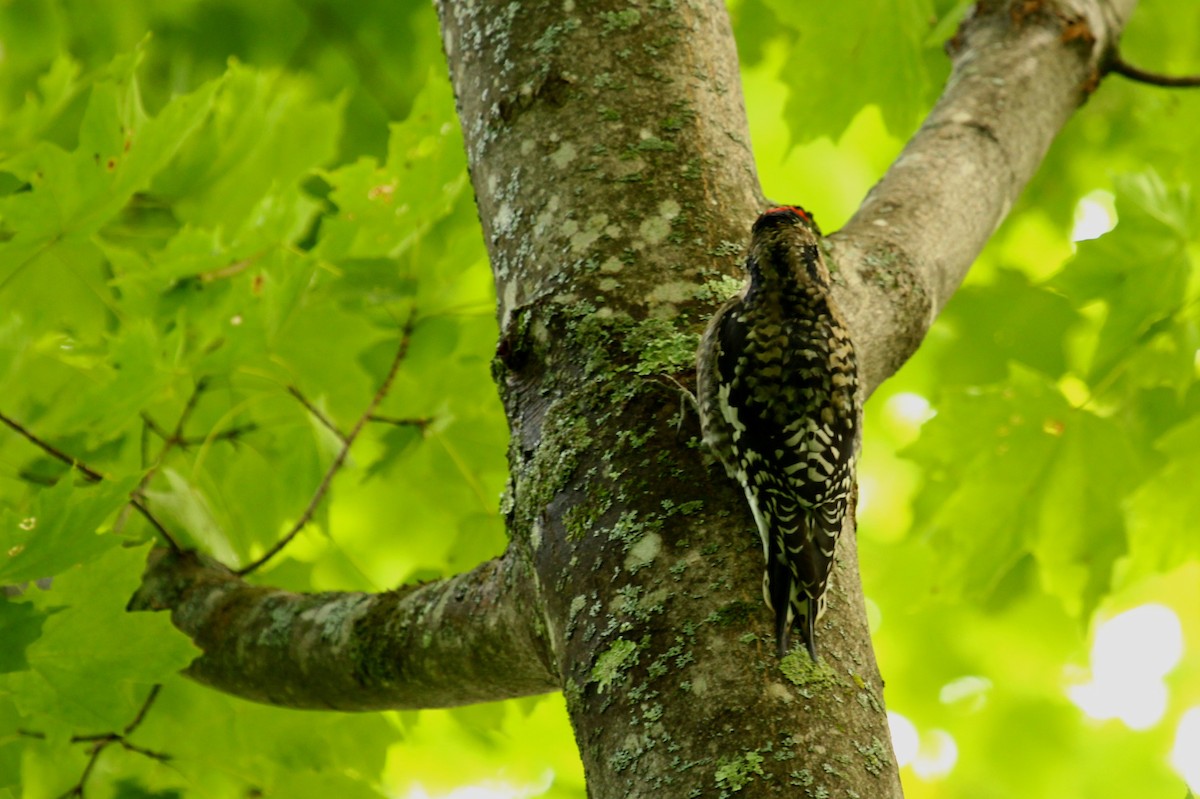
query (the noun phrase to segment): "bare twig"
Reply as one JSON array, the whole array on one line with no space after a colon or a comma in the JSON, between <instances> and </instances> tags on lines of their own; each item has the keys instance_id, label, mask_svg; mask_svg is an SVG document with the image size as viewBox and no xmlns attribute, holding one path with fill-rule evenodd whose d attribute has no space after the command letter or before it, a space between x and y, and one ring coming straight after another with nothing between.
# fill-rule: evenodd
<instances>
[{"instance_id":1,"label":"bare twig","mask_svg":"<svg viewBox=\"0 0 1200 799\"><path fill-rule=\"evenodd\" d=\"M146 506L141 498L131 496L130 503L160 535L168 545L175 552L179 552L183 551L180 545Z\"/></svg>"},{"instance_id":2,"label":"bare twig","mask_svg":"<svg viewBox=\"0 0 1200 799\"><path fill-rule=\"evenodd\" d=\"M78 459L65 453L37 436L22 425L0 412L0 421L51 456L77 470L92 482L100 482L105 479L102 474ZM175 552L181 551L179 544L144 504L141 498L136 494L140 487L130 494L129 502L155 529Z\"/></svg>"},{"instance_id":3,"label":"bare twig","mask_svg":"<svg viewBox=\"0 0 1200 799\"><path fill-rule=\"evenodd\" d=\"M128 737L141 725L157 698L161 689L161 684L155 684L132 721L125 727L122 733L105 733L93 735L78 735L71 738L71 743L92 743L91 753L78 782L62 795L60 799L71 797L83 797L86 785L102 753L112 744L119 744L126 750L160 762L166 762L171 759L171 755L139 746L128 741ZM36 738L44 738L44 733L21 730L20 734Z\"/></svg>"},{"instance_id":4,"label":"bare twig","mask_svg":"<svg viewBox=\"0 0 1200 799\"><path fill-rule=\"evenodd\" d=\"M146 412L142 412L140 415L147 428L161 439L165 441L170 439L171 434L163 428Z\"/></svg>"},{"instance_id":5,"label":"bare twig","mask_svg":"<svg viewBox=\"0 0 1200 799\"><path fill-rule=\"evenodd\" d=\"M81 461L65 453L37 436L19 423L0 412L0 421L6 425L51 456L78 470L93 482L99 482L103 480L103 475L91 468Z\"/></svg>"},{"instance_id":6,"label":"bare twig","mask_svg":"<svg viewBox=\"0 0 1200 799\"><path fill-rule=\"evenodd\" d=\"M407 426L416 427L423 432L428 425L432 423L433 418L401 418L372 414L367 421L398 426Z\"/></svg>"},{"instance_id":7,"label":"bare twig","mask_svg":"<svg viewBox=\"0 0 1200 799\"><path fill-rule=\"evenodd\" d=\"M332 432L345 444L347 437L334 422L330 419L305 396L296 386L290 385L287 388L288 392L294 397L321 423Z\"/></svg>"},{"instance_id":8,"label":"bare twig","mask_svg":"<svg viewBox=\"0 0 1200 799\"><path fill-rule=\"evenodd\" d=\"M200 378L196 382L192 392L179 415L175 427L169 435L164 435L162 429L152 422L146 413L141 416L154 432L164 439L163 446L160 450L154 462L145 473L133 493L139 497L143 497L145 489L165 460L168 454L177 446L182 446L185 441L183 430L188 420L194 411L201 395L206 389L208 385L207 378Z\"/></svg>"},{"instance_id":9,"label":"bare twig","mask_svg":"<svg viewBox=\"0 0 1200 799\"><path fill-rule=\"evenodd\" d=\"M1122 59L1119 54L1114 53L1107 65L1107 72L1121 75L1133 81L1166 88L1191 88L1200 87L1200 75L1180 76L1173 76L1150 72L1130 64Z\"/></svg>"},{"instance_id":10,"label":"bare twig","mask_svg":"<svg viewBox=\"0 0 1200 799\"><path fill-rule=\"evenodd\" d=\"M329 488L333 478L343 465L350 448L359 434L390 389L401 363L406 356L416 319L416 311L411 311L402 329L400 341L388 372L365 410L349 433L343 437L343 445L301 516L287 533L261 557L236 572L237 576L244 576L258 569L290 543L309 522ZM336 431L336 427L305 400L298 390L289 386L289 391L296 397L327 426Z\"/></svg>"},{"instance_id":11,"label":"bare twig","mask_svg":"<svg viewBox=\"0 0 1200 799\"><path fill-rule=\"evenodd\" d=\"M207 389L207 378L202 377L196 381L193 390L179 416L172 432L168 435L143 412L142 417L150 429L165 440L153 464L145 472L137 485L131 493L131 505L136 509L161 533L167 538L176 552L181 550L166 532L162 525L149 513L145 506L145 489L165 461L166 457L174 447L186 445L182 430L195 409L201 395ZM117 523L123 524L124 516Z\"/></svg>"},{"instance_id":12,"label":"bare twig","mask_svg":"<svg viewBox=\"0 0 1200 799\"><path fill-rule=\"evenodd\" d=\"M242 425L235 426L212 435L190 436L183 436L177 439L175 444L182 449L186 449L190 447L210 441L235 441L243 435L258 430L258 425L252 422ZM148 414L143 413L142 418L147 428L161 439L167 441L171 440L171 434L158 425Z\"/></svg>"},{"instance_id":13,"label":"bare twig","mask_svg":"<svg viewBox=\"0 0 1200 799\"><path fill-rule=\"evenodd\" d=\"M210 436L197 436L185 437L179 441L179 446L185 449L209 441L224 441L235 442L244 435L258 430L258 424L251 422L246 424L233 427Z\"/></svg>"},{"instance_id":14,"label":"bare twig","mask_svg":"<svg viewBox=\"0 0 1200 799\"><path fill-rule=\"evenodd\" d=\"M156 701L159 694L162 688L162 684L155 684L152 687L145 701L133 720L127 725L123 731L123 735L127 736L133 733L144 721L149 711Z\"/></svg>"},{"instance_id":15,"label":"bare twig","mask_svg":"<svg viewBox=\"0 0 1200 799\"><path fill-rule=\"evenodd\" d=\"M265 252L260 252L220 268L197 274L195 277L203 283L207 283L222 279L233 277L255 264L258 260L262 258Z\"/></svg>"}]
</instances>

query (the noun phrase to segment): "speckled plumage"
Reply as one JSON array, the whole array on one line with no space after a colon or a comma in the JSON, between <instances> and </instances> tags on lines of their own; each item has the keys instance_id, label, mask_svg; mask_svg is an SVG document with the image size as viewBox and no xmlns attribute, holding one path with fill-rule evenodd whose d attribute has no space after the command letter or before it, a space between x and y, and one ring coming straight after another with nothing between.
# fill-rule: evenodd
<instances>
[{"instance_id":1,"label":"speckled plumage","mask_svg":"<svg viewBox=\"0 0 1200 799\"><path fill-rule=\"evenodd\" d=\"M853 493L859 432L856 356L844 322L830 295L831 280L819 249L819 230L809 214L797 206L768 209L754 224L746 266L750 278L741 292L725 303L710 322L698 350L698 401L704 439L722 461L728 473L743 486L761 537L765 561L764 598L775 614L778 655L787 653L792 628L799 630L811 656L816 660L815 623L822 612L837 539Z\"/></svg>"}]
</instances>

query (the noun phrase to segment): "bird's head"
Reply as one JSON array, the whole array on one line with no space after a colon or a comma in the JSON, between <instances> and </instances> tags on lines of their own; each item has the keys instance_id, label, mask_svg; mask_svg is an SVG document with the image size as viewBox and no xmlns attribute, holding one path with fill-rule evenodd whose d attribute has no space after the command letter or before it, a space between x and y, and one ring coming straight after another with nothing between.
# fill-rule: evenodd
<instances>
[{"instance_id":1,"label":"bird's head","mask_svg":"<svg viewBox=\"0 0 1200 799\"><path fill-rule=\"evenodd\" d=\"M831 278L821 256L819 245L820 230L813 216L801 206L789 205L770 208L760 214L753 226L748 263L753 278L756 273L768 281L796 279L808 283L815 283L826 289L830 286Z\"/></svg>"}]
</instances>

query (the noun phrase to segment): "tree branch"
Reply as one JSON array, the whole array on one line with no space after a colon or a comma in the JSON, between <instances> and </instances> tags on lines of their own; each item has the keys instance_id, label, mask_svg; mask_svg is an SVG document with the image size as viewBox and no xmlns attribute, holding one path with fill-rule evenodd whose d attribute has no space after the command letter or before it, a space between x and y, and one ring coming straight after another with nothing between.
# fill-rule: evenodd
<instances>
[{"instance_id":1,"label":"tree branch","mask_svg":"<svg viewBox=\"0 0 1200 799\"><path fill-rule=\"evenodd\" d=\"M378 594L354 593L297 594L247 584L222 565L191 552L178 555L158 549L152 555L141 587L130 604L133 610L172 610L172 622L205 651L186 671L188 676L223 691L256 701L288 707L350 711L446 707L550 692L559 685L535 603L530 574L511 553L449 579Z\"/></svg>"},{"instance_id":2,"label":"tree branch","mask_svg":"<svg viewBox=\"0 0 1200 799\"><path fill-rule=\"evenodd\" d=\"M731 768L753 764L757 788L781 793L799 788L888 799L901 796L858 578L852 519L842 535L819 664L800 653L778 661L769 645L771 621L760 599L762 559L747 506L733 484L681 441L656 374L689 374L697 336L738 265L750 220L765 203L757 184L740 95L736 55L723 2L629 5L438 0L438 11L499 300L501 339L496 373L512 430L508 554L465 575L383 594L297 594L248 586L232 572L192 555L156 554L135 605L166 609L206 653L188 671L198 680L251 699L289 706L348 710L445 706L562 689L574 722L592 797L709 795ZM982 1L955 38L953 78L925 124L847 226L828 241L867 385L871 390L908 359L1034 171L1058 131L1089 92L1135 0ZM346 438L342 454L374 411L373 402Z\"/></svg>"},{"instance_id":3,"label":"tree branch","mask_svg":"<svg viewBox=\"0 0 1200 799\"><path fill-rule=\"evenodd\" d=\"M950 44L954 70L945 91L922 126L846 226L829 238L833 256L846 283L837 296L852 324L868 393L894 372L913 354L930 326L1036 170L1059 131L1083 101L1102 71L1103 55L1114 44L1137 0L1049 0L1021 6L1018 15L1005 3L980 2Z\"/></svg>"},{"instance_id":4,"label":"tree branch","mask_svg":"<svg viewBox=\"0 0 1200 799\"><path fill-rule=\"evenodd\" d=\"M69 466L76 469L91 482L99 482L103 480L104 476L81 461L71 456L37 436L31 431L13 419L4 414L0 413L0 422L7 426L52 457Z\"/></svg>"}]
</instances>

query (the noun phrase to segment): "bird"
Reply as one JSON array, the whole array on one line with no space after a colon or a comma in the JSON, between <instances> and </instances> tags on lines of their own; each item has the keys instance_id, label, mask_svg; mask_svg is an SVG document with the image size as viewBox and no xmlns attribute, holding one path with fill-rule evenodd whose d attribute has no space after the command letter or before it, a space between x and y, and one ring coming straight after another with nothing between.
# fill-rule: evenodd
<instances>
[{"instance_id":1,"label":"bird","mask_svg":"<svg viewBox=\"0 0 1200 799\"><path fill-rule=\"evenodd\" d=\"M704 441L744 491L761 540L765 564L763 590L765 603L774 612L777 653L781 659L789 652L793 629L798 631L813 662L817 661L816 622L823 612L838 538L855 496L856 465L861 432L856 353L846 323L831 294L832 280L820 248L820 230L812 215L801 206L785 205L768 208L753 222L745 266L747 278L742 290L723 304L707 326L697 352L697 402Z\"/></svg>"}]
</instances>

